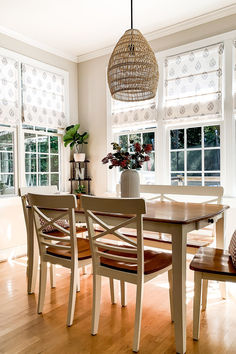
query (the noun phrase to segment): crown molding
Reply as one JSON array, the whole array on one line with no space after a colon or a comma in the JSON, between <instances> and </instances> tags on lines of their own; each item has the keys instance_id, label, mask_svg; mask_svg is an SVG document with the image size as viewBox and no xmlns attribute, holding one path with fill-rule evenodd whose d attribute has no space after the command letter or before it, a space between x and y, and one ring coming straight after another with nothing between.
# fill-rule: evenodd
<instances>
[{"instance_id":1,"label":"crown molding","mask_svg":"<svg viewBox=\"0 0 236 354\"><path fill-rule=\"evenodd\" d=\"M58 56L76 63L78 62L78 60L77 56L74 56L70 54L59 50L50 46L49 46L44 43L36 41L31 38L9 29L2 26L0 26L0 33L8 36L12 38L20 41L25 43L42 50L54 55Z\"/></svg>"},{"instance_id":2,"label":"crown molding","mask_svg":"<svg viewBox=\"0 0 236 354\"><path fill-rule=\"evenodd\" d=\"M145 38L149 41L153 40L170 35L174 33L182 31L206 23L231 15L236 14L236 4L232 4L223 8L198 16L192 18L160 29L149 33L145 34ZM114 45L107 47L81 55L77 56L77 62L79 63L93 59L102 56L106 55L111 53L114 47Z\"/></svg>"},{"instance_id":3,"label":"crown molding","mask_svg":"<svg viewBox=\"0 0 236 354\"><path fill-rule=\"evenodd\" d=\"M145 38L149 41L156 39L200 25L209 22L231 15L236 14L236 4L232 4L223 8L186 20L173 25L168 26L152 32L145 34ZM71 53L65 52L47 45L44 43L36 41L29 37L25 36L7 28L0 26L0 33L1 33L30 45L47 52L58 56L76 63L87 61L98 57L106 55L111 53L114 47L114 45L100 49L84 54L77 56L73 56Z\"/></svg>"}]
</instances>

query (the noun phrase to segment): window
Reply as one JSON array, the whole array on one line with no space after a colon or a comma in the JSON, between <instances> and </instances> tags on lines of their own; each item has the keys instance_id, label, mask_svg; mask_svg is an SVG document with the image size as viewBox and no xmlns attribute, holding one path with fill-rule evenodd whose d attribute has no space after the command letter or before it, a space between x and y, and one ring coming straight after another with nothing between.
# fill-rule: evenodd
<instances>
[{"instance_id":1,"label":"window","mask_svg":"<svg viewBox=\"0 0 236 354\"><path fill-rule=\"evenodd\" d=\"M59 137L55 135L39 133L35 131L25 131L24 134L25 158L25 177L27 186L36 186L57 185L59 189L60 181L60 156Z\"/></svg>"},{"instance_id":2,"label":"window","mask_svg":"<svg viewBox=\"0 0 236 354\"><path fill-rule=\"evenodd\" d=\"M122 148L126 150L131 150L129 149L130 143L131 141L138 142L141 144L151 144L152 146L152 150L150 156L150 160L144 163L142 169L139 171L140 175L140 179L142 184L155 184L155 131L154 131L150 129L148 130L139 131L135 132L123 133L118 136L118 141Z\"/></svg>"},{"instance_id":3,"label":"window","mask_svg":"<svg viewBox=\"0 0 236 354\"><path fill-rule=\"evenodd\" d=\"M67 120L67 100L68 74L61 70L20 55L1 48L0 51L0 195L15 195L19 187L18 177L20 175L21 185L34 186L57 185L60 190L61 184L61 141L63 128L68 125ZM19 159L20 163L16 165L16 155Z\"/></svg>"},{"instance_id":4,"label":"window","mask_svg":"<svg viewBox=\"0 0 236 354\"><path fill-rule=\"evenodd\" d=\"M220 125L215 125L209 126L185 128L170 130L170 160L171 182L172 185L184 184L187 185L197 185L216 186L220 185Z\"/></svg>"},{"instance_id":5,"label":"window","mask_svg":"<svg viewBox=\"0 0 236 354\"><path fill-rule=\"evenodd\" d=\"M15 168L14 163L14 132L10 130L4 130L0 128L0 195L15 194L15 179L14 172Z\"/></svg>"}]
</instances>

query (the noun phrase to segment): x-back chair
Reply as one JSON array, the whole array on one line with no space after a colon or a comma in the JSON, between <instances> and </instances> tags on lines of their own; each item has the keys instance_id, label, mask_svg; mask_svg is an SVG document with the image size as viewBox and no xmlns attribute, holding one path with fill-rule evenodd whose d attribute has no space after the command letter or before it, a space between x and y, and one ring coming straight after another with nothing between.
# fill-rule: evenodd
<instances>
[{"instance_id":1,"label":"x-back chair","mask_svg":"<svg viewBox=\"0 0 236 354\"><path fill-rule=\"evenodd\" d=\"M161 252L157 252L149 250L144 250L143 239L143 216L146 212L145 200L141 199L99 198L88 196L81 196L82 206L85 212L93 261L93 303L92 326L92 335L96 335L98 331L100 308L101 286L101 277L103 276L120 280L122 283L127 282L136 284L136 307L133 346L133 351L137 352L139 349L143 293L143 284L166 271L169 273L170 291L170 300L172 299L172 257L170 253ZM120 222L118 217L114 227L109 225L102 220L103 216L95 212L101 213L124 214L125 221ZM118 230L124 227L126 227L130 224L137 230L137 239L133 240L127 237ZM117 244L105 243L102 238L110 234L114 235L119 242ZM93 223L101 226L105 231L95 231ZM172 300L171 302L171 314L172 312Z\"/></svg>"}]
</instances>

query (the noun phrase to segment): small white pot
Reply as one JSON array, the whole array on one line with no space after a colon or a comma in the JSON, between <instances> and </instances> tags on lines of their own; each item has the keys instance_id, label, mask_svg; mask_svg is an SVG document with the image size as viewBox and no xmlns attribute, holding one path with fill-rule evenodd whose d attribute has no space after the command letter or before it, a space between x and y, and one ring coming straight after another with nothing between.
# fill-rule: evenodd
<instances>
[{"instance_id":1,"label":"small white pot","mask_svg":"<svg viewBox=\"0 0 236 354\"><path fill-rule=\"evenodd\" d=\"M140 197L140 181L139 174L136 170L132 169L126 169L128 170L124 170L121 174L121 182L120 180L121 188L121 197L124 198L131 198Z\"/></svg>"},{"instance_id":2,"label":"small white pot","mask_svg":"<svg viewBox=\"0 0 236 354\"><path fill-rule=\"evenodd\" d=\"M85 161L85 153L74 153L74 161L77 162L81 162Z\"/></svg>"}]
</instances>

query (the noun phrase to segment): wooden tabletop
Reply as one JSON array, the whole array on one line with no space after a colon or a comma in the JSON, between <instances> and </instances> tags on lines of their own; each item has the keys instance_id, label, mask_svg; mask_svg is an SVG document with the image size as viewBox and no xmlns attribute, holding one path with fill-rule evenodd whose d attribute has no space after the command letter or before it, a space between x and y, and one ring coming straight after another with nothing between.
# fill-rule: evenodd
<instances>
[{"instance_id":1,"label":"wooden tabletop","mask_svg":"<svg viewBox=\"0 0 236 354\"><path fill-rule=\"evenodd\" d=\"M188 224L192 222L195 222L206 219L210 219L220 214L230 207L226 205L217 204L197 203L171 202L167 201L146 201L147 212L144 216L144 220L157 222L161 222L183 224ZM100 215L110 215L120 217L116 214L98 213ZM76 213L83 213L83 209L79 208L76 211ZM127 215L122 215L122 217L130 217Z\"/></svg>"}]
</instances>

